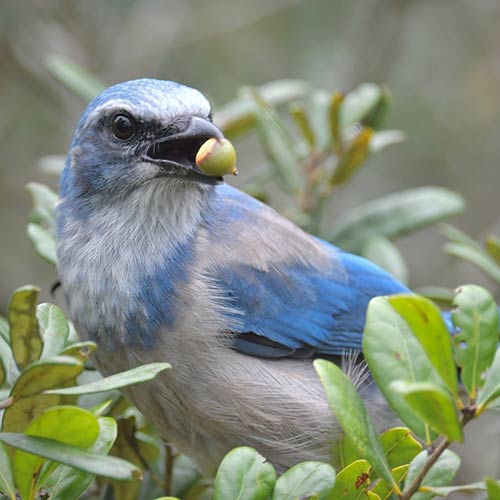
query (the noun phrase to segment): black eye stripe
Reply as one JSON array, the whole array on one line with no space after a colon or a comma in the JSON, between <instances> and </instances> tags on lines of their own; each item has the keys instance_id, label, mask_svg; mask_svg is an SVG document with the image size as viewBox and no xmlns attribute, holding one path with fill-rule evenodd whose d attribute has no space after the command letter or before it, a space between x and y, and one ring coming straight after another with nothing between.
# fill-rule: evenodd
<instances>
[{"instance_id":1,"label":"black eye stripe","mask_svg":"<svg viewBox=\"0 0 500 500\"><path fill-rule=\"evenodd\" d=\"M112 119L111 125L111 129L114 136L118 139L123 140L127 140L131 138L135 133L137 128L135 119L128 114L121 112L115 115Z\"/></svg>"}]
</instances>

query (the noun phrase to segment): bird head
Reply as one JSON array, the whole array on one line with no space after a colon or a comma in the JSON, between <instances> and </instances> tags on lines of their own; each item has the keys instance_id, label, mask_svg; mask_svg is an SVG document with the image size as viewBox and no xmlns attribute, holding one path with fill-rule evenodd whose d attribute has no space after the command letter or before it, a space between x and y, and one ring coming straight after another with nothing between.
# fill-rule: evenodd
<instances>
[{"instance_id":1,"label":"bird head","mask_svg":"<svg viewBox=\"0 0 500 500\"><path fill-rule=\"evenodd\" d=\"M210 105L204 96L197 90L174 82L149 79L139 79L118 84L106 89L91 102L82 115L75 132L61 180L61 196L93 197L101 195L106 197L123 196L142 185L162 179L162 182L193 182L210 185L222 182L222 178L203 174L196 166L195 157L200 146L209 138L223 138L222 132L212 123Z\"/></svg>"}]
</instances>

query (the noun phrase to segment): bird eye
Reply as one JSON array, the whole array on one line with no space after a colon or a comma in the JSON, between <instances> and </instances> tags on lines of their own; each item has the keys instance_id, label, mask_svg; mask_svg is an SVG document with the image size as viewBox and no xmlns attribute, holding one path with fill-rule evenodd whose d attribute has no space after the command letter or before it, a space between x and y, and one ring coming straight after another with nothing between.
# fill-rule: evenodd
<instances>
[{"instance_id":1,"label":"bird eye","mask_svg":"<svg viewBox=\"0 0 500 500\"><path fill-rule=\"evenodd\" d=\"M113 134L115 137L121 140L125 140L130 139L134 135L135 131L135 123L133 119L129 116L124 114L118 114L113 118L111 126Z\"/></svg>"}]
</instances>

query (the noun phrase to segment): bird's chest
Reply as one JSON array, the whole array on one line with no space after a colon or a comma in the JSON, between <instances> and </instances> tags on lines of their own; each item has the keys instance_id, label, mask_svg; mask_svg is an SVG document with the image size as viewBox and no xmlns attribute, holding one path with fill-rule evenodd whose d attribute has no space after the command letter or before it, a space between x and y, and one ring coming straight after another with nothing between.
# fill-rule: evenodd
<instances>
[{"instance_id":1,"label":"bird's chest","mask_svg":"<svg viewBox=\"0 0 500 500\"><path fill-rule=\"evenodd\" d=\"M159 245L152 236L143 232L115 231L109 229L104 232L74 234L72 238L63 238L58 248L59 260L59 270L70 318L73 320L80 335L98 342L100 350L115 351L120 346L154 349L157 345L159 329L167 330L175 328L179 308L180 290L189 278L190 253L188 243L173 245Z\"/></svg>"}]
</instances>

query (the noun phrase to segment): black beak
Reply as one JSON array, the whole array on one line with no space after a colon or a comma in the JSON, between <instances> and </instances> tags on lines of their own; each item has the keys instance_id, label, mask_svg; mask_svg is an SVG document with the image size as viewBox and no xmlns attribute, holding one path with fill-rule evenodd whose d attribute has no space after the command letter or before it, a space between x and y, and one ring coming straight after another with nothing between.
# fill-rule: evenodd
<instances>
[{"instance_id":1,"label":"black beak","mask_svg":"<svg viewBox=\"0 0 500 500\"><path fill-rule=\"evenodd\" d=\"M192 116L187 127L184 131L164 137L150 146L143 159L149 162L156 163L162 167L162 175L192 180L207 184L217 184L223 181L222 177L214 177L203 174L196 165L195 158L198 151L202 144L207 140L211 138L216 138L220 139L224 138L222 132L212 122L202 118Z\"/></svg>"}]
</instances>

